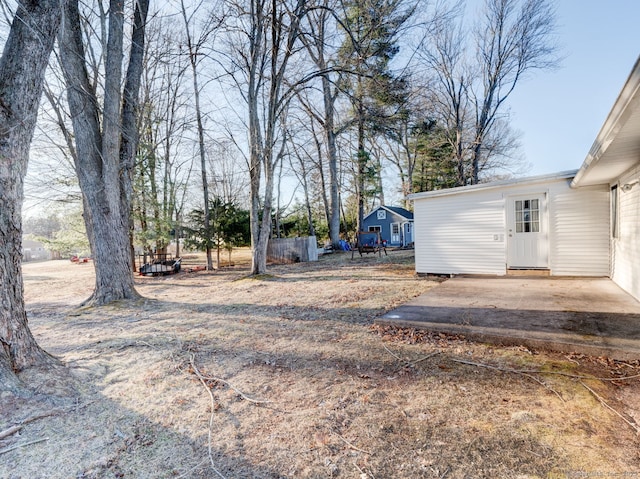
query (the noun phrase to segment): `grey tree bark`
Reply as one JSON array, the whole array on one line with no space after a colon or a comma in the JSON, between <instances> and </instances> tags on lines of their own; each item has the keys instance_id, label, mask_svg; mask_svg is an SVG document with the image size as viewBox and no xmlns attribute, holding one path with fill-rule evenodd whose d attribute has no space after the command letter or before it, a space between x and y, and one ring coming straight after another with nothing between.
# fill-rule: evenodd
<instances>
[{"instance_id":1,"label":"grey tree bark","mask_svg":"<svg viewBox=\"0 0 640 479\"><path fill-rule=\"evenodd\" d=\"M27 0L19 3L0 61L0 391L22 392L22 387L16 373L30 367L51 365L57 362L38 346L29 328L25 309L21 266L22 248L22 222L23 184L29 157L29 149L36 123L38 106L43 88L44 75L61 18L61 0Z\"/></svg>"},{"instance_id":2,"label":"grey tree bark","mask_svg":"<svg viewBox=\"0 0 640 479\"><path fill-rule=\"evenodd\" d=\"M70 0L64 9L62 27L58 38L61 62L67 86L67 98L72 119L77 155L75 166L83 196L85 224L90 241L96 275L95 291L85 304L102 305L116 300L138 298L133 281L129 240L129 212L123 204L123 199L128 194L122 191L121 174L121 135L122 121L120 116L124 21L124 0L110 0L108 22L108 35L105 46L106 50L104 97L101 111L94 86L90 84L86 63L78 0Z\"/></svg>"},{"instance_id":3,"label":"grey tree bark","mask_svg":"<svg viewBox=\"0 0 640 479\"><path fill-rule=\"evenodd\" d=\"M134 20L129 61L126 76L122 106L122 141L120 147L120 165L121 171L120 178L121 212L126 215L129 233L128 233L131 256L131 269L135 271L135 253L133 245L133 222L131 213L133 186L133 177L135 162L139 139L138 133L139 101L139 94L144 61L146 20L149 6L149 0L136 0L134 11Z\"/></svg>"},{"instance_id":4,"label":"grey tree bark","mask_svg":"<svg viewBox=\"0 0 640 479\"><path fill-rule=\"evenodd\" d=\"M329 168L329 212L327 216L330 240L333 246L337 248L340 240L340 215L338 161L336 138L338 134L335 127L336 105L339 90L331 85L339 83L339 78L331 78L331 72L329 66L330 60L327 56L327 48L329 21L332 17L331 10L333 6L330 0L324 0L321 9L316 10L309 17L309 29L311 35L302 37L304 44L312 60L321 74L320 78L322 87L323 109L323 117L320 121L324 131L327 160Z\"/></svg>"},{"instance_id":5,"label":"grey tree bark","mask_svg":"<svg viewBox=\"0 0 640 479\"><path fill-rule=\"evenodd\" d=\"M268 242L271 234L275 166L279 156L274 150L277 142L279 122L288 100L284 80L300 31L300 22L307 12L304 0L296 0L289 10L284 2L276 0L250 0L248 37L249 45L245 61L246 87L245 98L247 102L249 121L250 222L251 228L252 262L251 274L262 274L266 272ZM261 186L262 175L264 175L263 201L261 202Z\"/></svg>"}]
</instances>

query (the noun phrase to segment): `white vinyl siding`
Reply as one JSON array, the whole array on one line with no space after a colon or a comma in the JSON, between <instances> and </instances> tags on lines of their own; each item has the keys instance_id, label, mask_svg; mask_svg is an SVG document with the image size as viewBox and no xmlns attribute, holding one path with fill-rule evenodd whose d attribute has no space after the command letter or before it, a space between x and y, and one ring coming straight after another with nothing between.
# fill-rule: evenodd
<instances>
[{"instance_id":1,"label":"white vinyl siding","mask_svg":"<svg viewBox=\"0 0 640 479\"><path fill-rule=\"evenodd\" d=\"M554 184L550 190L550 267L553 275L577 276L608 276L610 267L609 238L610 220L609 185L571 189L563 184Z\"/></svg>"},{"instance_id":2,"label":"white vinyl siding","mask_svg":"<svg viewBox=\"0 0 640 479\"><path fill-rule=\"evenodd\" d=\"M610 247L609 242L609 186L586 187L575 189L569 188L570 179L559 178L542 182L522 183L484 190L453 192L447 195L418 198L414 201L416 268L417 273L454 274L490 274L501 275L506 274L508 232L506 226L506 202L524 195L546 195L546 207L541 213L541 219L548 227L549 268L552 275L592 276L607 276L609 272ZM640 251L636 251L636 257L640 258Z\"/></svg>"},{"instance_id":3,"label":"white vinyl siding","mask_svg":"<svg viewBox=\"0 0 640 479\"><path fill-rule=\"evenodd\" d=\"M505 228L504 201L501 197L496 198L496 192L476 192L472 194L448 196L415 201L414 214L414 236L416 255L416 269L417 273L456 274L466 273L475 274L505 274L505 242L500 240L501 233L503 241ZM493 240L497 233L498 241Z\"/></svg>"},{"instance_id":4,"label":"white vinyl siding","mask_svg":"<svg viewBox=\"0 0 640 479\"><path fill-rule=\"evenodd\" d=\"M636 167L621 177L618 189L619 195L618 238L612 239L612 278L619 286L636 298L640 300L640 242L638 238L640 238L640 184L636 184L630 190L625 192L623 186L640 179L640 167Z\"/></svg>"}]
</instances>

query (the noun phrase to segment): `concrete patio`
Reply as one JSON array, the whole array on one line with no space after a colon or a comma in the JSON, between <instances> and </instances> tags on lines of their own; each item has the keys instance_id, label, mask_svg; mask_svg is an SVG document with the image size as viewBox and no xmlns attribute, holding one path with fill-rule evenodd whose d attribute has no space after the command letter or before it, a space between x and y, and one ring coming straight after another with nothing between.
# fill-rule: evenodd
<instances>
[{"instance_id":1,"label":"concrete patio","mask_svg":"<svg viewBox=\"0 0 640 479\"><path fill-rule=\"evenodd\" d=\"M521 277L482 277L460 276L448 280L436 286L428 292L378 318L375 323L423 329L444 333L463 334L468 338L491 343L515 345L565 352L574 352L627 360L640 358L640 303L607 278Z\"/></svg>"}]
</instances>

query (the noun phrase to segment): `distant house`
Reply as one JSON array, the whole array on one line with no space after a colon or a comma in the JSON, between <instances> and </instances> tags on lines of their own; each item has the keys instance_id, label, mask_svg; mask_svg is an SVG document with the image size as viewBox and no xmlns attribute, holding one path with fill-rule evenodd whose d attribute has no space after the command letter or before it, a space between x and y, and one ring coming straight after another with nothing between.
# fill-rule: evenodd
<instances>
[{"instance_id":1,"label":"distant house","mask_svg":"<svg viewBox=\"0 0 640 479\"><path fill-rule=\"evenodd\" d=\"M23 239L22 244L22 251L23 261L27 262L30 261L48 260L51 259L51 255L49 251L45 249L44 244L38 241L33 240L29 239Z\"/></svg>"},{"instance_id":2,"label":"distant house","mask_svg":"<svg viewBox=\"0 0 640 479\"><path fill-rule=\"evenodd\" d=\"M406 246L413 243L413 224L414 218L413 213L401 207L383 206L378 206L363 218L363 232L380 232L381 238L390 246Z\"/></svg>"},{"instance_id":3,"label":"distant house","mask_svg":"<svg viewBox=\"0 0 640 479\"><path fill-rule=\"evenodd\" d=\"M503 275L518 269L536 269L550 275L607 276L636 298L640 300L640 58L636 64L579 170L528 178L482 184L413 194L415 220L416 272L423 273L456 274L466 273Z\"/></svg>"}]
</instances>

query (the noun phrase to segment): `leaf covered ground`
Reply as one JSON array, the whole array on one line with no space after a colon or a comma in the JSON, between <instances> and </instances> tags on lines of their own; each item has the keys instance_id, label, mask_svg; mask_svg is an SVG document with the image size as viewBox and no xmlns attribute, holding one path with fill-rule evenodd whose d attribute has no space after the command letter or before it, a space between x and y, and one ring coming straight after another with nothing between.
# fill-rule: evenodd
<instances>
[{"instance_id":1,"label":"leaf covered ground","mask_svg":"<svg viewBox=\"0 0 640 479\"><path fill-rule=\"evenodd\" d=\"M640 477L640 440L634 425L640 423L640 380L600 380L640 375L639 362L619 363L611 360L473 343L463 337L373 325L374 319L386 311L438 285L438 281L415 277L412 252L398 251L382 257L351 258L350 254L327 255L316 263L273 266L265 277L249 278L241 260L235 259L236 266L215 273L197 272L157 278L136 278L142 300L83 310L77 307L92 291L93 266L59 261L24 265L27 308L32 329L40 344L64 363L69 376L61 382L38 375L26 376L35 392L32 398L3 397L0 403L0 477L17 478L441 478L489 478Z\"/></svg>"}]
</instances>

